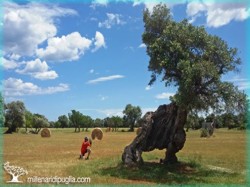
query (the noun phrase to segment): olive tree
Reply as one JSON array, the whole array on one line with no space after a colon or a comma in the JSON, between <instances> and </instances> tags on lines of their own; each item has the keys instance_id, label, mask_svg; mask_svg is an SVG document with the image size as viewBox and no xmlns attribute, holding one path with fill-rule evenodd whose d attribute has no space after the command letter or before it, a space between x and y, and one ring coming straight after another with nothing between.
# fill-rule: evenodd
<instances>
[{"instance_id":1,"label":"olive tree","mask_svg":"<svg viewBox=\"0 0 250 187\"><path fill-rule=\"evenodd\" d=\"M160 149L167 148L166 156L163 162L166 163L177 161L176 153L183 148L186 138L184 127L187 117L190 112L215 110L217 112L227 111L228 112L240 112L246 110L246 95L231 83L222 80L222 76L230 72L238 71L238 66L242 63L238 55L237 49L228 46L227 42L216 36L209 34L203 26L195 26L191 24L185 19L179 22L174 21L169 10L165 5L159 4L154 7L152 13L147 9L143 12L144 30L142 36L142 40L146 46L146 50L149 57L149 62L148 69L151 73L150 85L154 84L156 80L160 80L165 83L165 87L174 86L178 89L174 96L170 98L171 102L169 105L161 105L156 112L147 114L142 132L135 139L132 144L126 147L122 159L127 164L141 162L142 159L140 155L142 151L150 151L156 148Z\"/></svg>"},{"instance_id":2,"label":"olive tree","mask_svg":"<svg viewBox=\"0 0 250 187\"><path fill-rule=\"evenodd\" d=\"M14 101L5 105L4 106L4 111L5 123L5 127L8 127L8 129L5 133L12 134L10 133L16 132L18 128L23 127L25 123L25 115L26 109L24 103L21 101Z\"/></svg>"}]
</instances>

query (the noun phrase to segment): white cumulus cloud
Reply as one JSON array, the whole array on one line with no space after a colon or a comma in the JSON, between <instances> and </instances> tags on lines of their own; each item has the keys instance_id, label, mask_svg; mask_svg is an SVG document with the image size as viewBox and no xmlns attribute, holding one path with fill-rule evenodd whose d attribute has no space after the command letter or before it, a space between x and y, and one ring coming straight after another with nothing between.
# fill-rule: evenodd
<instances>
[{"instance_id":1,"label":"white cumulus cloud","mask_svg":"<svg viewBox=\"0 0 250 187\"><path fill-rule=\"evenodd\" d=\"M147 8L151 13L153 10L154 6L155 6L160 3L166 4L169 8L171 8L177 5L184 4L185 4L187 0L175 0L177 1L171 0L134 0L133 5L133 6L137 6L141 4L144 4L145 8Z\"/></svg>"},{"instance_id":2,"label":"white cumulus cloud","mask_svg":"<svg viewBox=\"0 0 250 187\"><path fill-rule=\"evenodd\" d=\"M106 45L105 43L105 39L103 35L103 34L97 31L96 32L94 46L95 44L95 48L91 51L93 52L97 51L99 48L104 47L105 49Z\"/></svg>"},{"instance_id":3,"label":"white cumulus cloud","mask_svg":"<svg viewBox=\"0 0 250 187\"><path fill-rule=\"evenodd\" d=\"M43 61L43 62L39 59L35 59L34 61L29 61L24 63L26 64L25 67L22 69L17 69L16 72L22 74L26 74L30 75L35 78L38 79L43 80L54 79L58 77L57 73L55 71L49 70L49 66L47 65L46 61Z\"/></svg>"},{"instance_id":4,"label":"white cumulus cloud","mask_svg":"<svg viewBox=\"0 0 250 187\"><path fill-rule=\"evenodd\" d=\"M30 56L34 54L36 49L38 45L50 38L56 35L57 29L54 22L55 18L68 15L73 15L77 14L74 10L70 9L62 8L55 5L47 5L36 3L32 3L20 5L12 2L4 2L4 8L3 25L4 49L6 54L11 53L22 55L28 55Z\"/></svg>"},{"instance_id":5,"label":"white cumulus cloud","mask_svg":"<svg viewBox=\"0 0 250 187\"><path fill-rule=\"evenodd\" d=\"M149 85L145 87L145 91L146 89L147 91L152 89L153 87Z\"/></svg>"},{"instance_id":6,"label":"white cumulus cloud","mask_svg":"<svg viewBox=\"0 0 250 187\"><path fill-rule=\"evenodd\" d=\"M143 43L139 45L138 48L146 48L146 45Z\"/></svg>"},{"instance_id":7,"label":"white cumulus cloud","mask_svg":"<svg viewBox=\"0 0 250 187\"><path fill-rule=\"evenodd\" d=\"M158 99L169 99L172 95L173 97L174 93L168 93L164 92L160 94L158 94L155 96L157 100Z\"/></svg>"},{"instance_id":8,"label":"white cumulus cloud","mask_svg":"<svg viewBox=\"0 0 250 187\"><path fill-rule=\"evenodd\" d=\"M120 14L106 13L107 19L105 21L101 22L98 23L99 28L100 27L103 27L109 29L113 26L116 25L122 25L126 23L122 20L121 21L121 16Z\"/></svg>"},{"instance_id":9,"label":"white cumulus cloud","mask_svg":"<svg viewBox=\"0 0 250 187\"><path fill-rule=\"evenodd\" d=\"M95 0L91 2L93 3L89 6L94 9L98 6L107 6L109 1L110 0Z\"/></svg>"},{"instance_id":10,"label":"white cumulus cloud","mask_svg":"<svg viewBox=\"0 0 250 187\"><path fill-rule=\"evenodd\" d=\"M34 77L34 78L42 80L55 79L59 76L58 75L55 71L50 70L52 71L38 72L33 75Z\"/></svg>"},{"instance_id":11,"label":"white cumulus cloud","mask_svg":"<svg viewBox=\"0 0 250 187\"><path fill-rule=\"evenodd\" d=\"M86 83L89 84L93 84L101 82L110 81L112 80L124 78L124 76L122 75L111 75L113 76L100 77L96 79L90 80Z\"/></svg>"},{"instance_id":12,"label":"white cumulus cloud","mask_svg":"<svg viewBox=\"0 0 250 187\"><path fill-rule=\"evenodd\" d=\"M9 55L9 58L12 60L19 60L21 56L17 54L13 53Z\"/></svg>"},{"instance_id":13,"label":"white cumulus cloud","mask_svg":"<svg viewBox=\"0 0 250 187\"><path fill-rule=\"evenodd\" d=\"M92 43L92 41L91 40L81 36L79 32L74 32L65 36L63 35L61 38L59 37L48 38L48 45L45 50L44 48L37 49L36 54L37 52L38 57L44 59L48 61L56 61L60 62L67 61L71 61L79 59L80 55L84 54L85 51L88 50Z\"/></svg>"},{"instance_id":14,"label":"white cumulus cloud","mask_svg":"<svg viewBox=\"0 0 250 187\"><path fill-rule=\"evenodd\" d=\"M1 65L2 67L7 70L12 69L14 69L20 66L19 65L17 62L13 60L9 60L3 57L2 56Z\"/></svg>"},{"instance_id":15,"label":"white cumulus cloud","mask_svg":"<svg viewBox=\"0 0 250 187\"><path fill-rule=\"evenodd\" d=\"M64 92L69 90L69 86L66 84L62 84L62 83L57 86L43 88L36 85L30 82L24 82L23 80L10 77L6 80L3 81L4 91L4 96L7 97L23 96L28 95L41 95L54 94L60 92Z\"/></svg>"},{"instance_id":16,"label":"white cumulus cloud","mask_svg":"<svg viewBox=\"0 0 250 187\"><path fill-rule=\"evenodd\" d=\"M206 17L206 23L208 27L215 27L215 28L223 26L228 24L232 21L242 21L250 17L250 9L247 5L246 3L240 3L234 2L236 3L224 2L219 2L221 3L210 1L201 0L199 1L193 1L188 3L186 13L187 11L187 15L191 18L191 22L195 22L196 18L204 14Z\"/></svg>"}]
</instances>

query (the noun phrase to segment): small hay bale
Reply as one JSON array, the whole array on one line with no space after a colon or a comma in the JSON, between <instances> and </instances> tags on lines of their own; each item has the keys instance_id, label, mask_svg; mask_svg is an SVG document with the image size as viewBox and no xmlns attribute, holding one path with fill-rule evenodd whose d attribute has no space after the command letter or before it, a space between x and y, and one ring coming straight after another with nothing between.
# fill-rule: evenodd
<instances>
[{"instance_id":1,"label":"small hay bale","mask_svg":"<svg viewBox=\"0 0 250 187\"><path fill-rule=\"evenodd\" d=\"M92 131L91 136L93 140L96 138L99 140L101 140L103 137L103 131L99 128L94 128Z\"/></svg>"},{"instance_id":2,"label":"small hay bale","mask_svg":"<svg viewBox=\"0 0 250 187\"><path fill-rule=\"evenodd\" d=\"M137 128L136 133L137 135L140 134L140 133L142 129L142 127L138 127L140 128Z\"/></svg>"},{"instance_id":3,"label":"small hay bale","mask_svg":"<svg viewBox=\"0 0 250 187\"><path fill-rule=\"evenodd\" d=\"M41 132L41 137L50 137L51 136L51 132L48 128L44 128Z\"/></svg>"}]
</instances>

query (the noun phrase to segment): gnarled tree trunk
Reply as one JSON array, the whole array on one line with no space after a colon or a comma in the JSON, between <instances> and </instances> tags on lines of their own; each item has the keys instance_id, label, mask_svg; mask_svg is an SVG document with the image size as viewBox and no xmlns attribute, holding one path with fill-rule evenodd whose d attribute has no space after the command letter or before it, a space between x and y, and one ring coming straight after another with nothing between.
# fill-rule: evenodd
<instances>
[{"instance_id":1,"label":"gnarled tree trunk","mask_svg":"<svg viewBox=\"0 0 250 187\"><path fill-rule=\"evenodd\" d=\"M16 132L16 127L12 125L13 126L8 127L8 129L3 133L6 134L13 134L11 133Z\"/></svg>"},{"instance_id":2,"label":"gnarled tree trunk","mask_svg":"<svg viewBox=\"0 0 250 187\"><path fill-rule=\"evenodd\" d=\"M177 161L176 153L183 148L186 139L186 135L183 127L186 122L187 116L187 111L179 107L174 103L167 105L160 105L155 112L148 112L144 115L143 119L143 123L141 131L136 137L130 145L126 146L123 153L122 158L123 163L129 166L137 165L144 162L141 156L142 152L146 152L151 151L155 149L159 149L161 150L165 148L167 149L165 158L162 163L173 163Z\"/></svg>"}]
</instances>

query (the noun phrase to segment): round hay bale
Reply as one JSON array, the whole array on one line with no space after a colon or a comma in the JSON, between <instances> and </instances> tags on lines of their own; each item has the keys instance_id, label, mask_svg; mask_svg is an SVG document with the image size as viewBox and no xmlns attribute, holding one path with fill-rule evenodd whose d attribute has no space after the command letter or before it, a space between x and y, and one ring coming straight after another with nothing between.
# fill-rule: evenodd
<instances>
[{"instance_id":1,"label":"round hay bale","mask_svg":"<svg viewBox=\"0 0 250 187\"><path fill-rule=\"evenodd\" d=\"M44 128L41 132L41 137L50 137L51 136L51 132L48 128Z\"/></svg>"},{"instance_id":2,"label":"round hay bale","mask_svg":"<svg viewBox=\"0 0 250 187\"><path fill-rule=\"evenodd\" d=\"M137 135L140 134L140 133L142 129L142 127L138 127L140 128L137 128L136 133Z\"/></svg>"},{"instance_id":3,"label":"round hay bale","mask_svg":"<svg viewBox=\"0 0 250 187\"><path fill-rule=\"evenodd\" d=\"M99 128L94 128L92 131L91 136L93 140L96 138L99 140L101 140L103 137L103 131Z\"/></svg>"}]
</instances>

